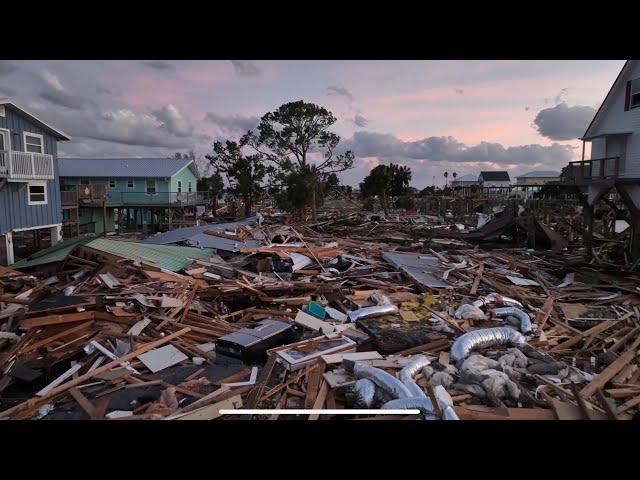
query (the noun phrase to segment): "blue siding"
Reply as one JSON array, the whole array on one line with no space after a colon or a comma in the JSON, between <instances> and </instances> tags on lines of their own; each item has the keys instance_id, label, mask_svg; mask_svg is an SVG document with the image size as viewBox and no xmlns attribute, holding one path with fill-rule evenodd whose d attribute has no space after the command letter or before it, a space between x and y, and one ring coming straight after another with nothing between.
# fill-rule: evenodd
<instances>
[{"instance_id":1,"label":"blue siding","mask_svg":"<svg viewBox=\"0 0 640 480\"><path fill-rule=\"evenodd\" d=\"M8 105L5 110L6 117L0 117L0 128L10 129L11 149L15 151L24 151L23 142L23 132L29 132L43 135L44 153L54 155L54 165L55 179L47 181L47 197L48 203L44 205L28 205L26 182L7 182L0 190L0 235L15 229L30 228L61 223L62 216L57 159L57 139L45 130L27 120Z\"/></svg>"}]
</instances>

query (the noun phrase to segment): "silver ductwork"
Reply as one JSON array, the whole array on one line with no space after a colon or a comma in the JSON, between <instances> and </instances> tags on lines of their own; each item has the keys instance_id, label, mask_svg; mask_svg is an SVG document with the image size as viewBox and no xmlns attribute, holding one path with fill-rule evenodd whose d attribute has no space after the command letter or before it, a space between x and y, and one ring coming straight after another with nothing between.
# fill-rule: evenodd
<instances>
[{"instance_id":1,"label":"silver ductwork","mask_svg":"<svg viewBox=\"0 0 640 480\"><path fill-rule=\"evenodd\" d=\"M523 333L530 333L532 330L532 323L530 318L528 314L522 310L518 308L512 307L504 307L491 310L491 314L497 317L511 316L517 318L520 322L520 331Z\"/></svg>"},{"instance_id":2,"label":"silver ductwork","mask_svg":"<svg viewBox=\"0 0 640 480\"><path fill-rule=\"evenodd\" d=\"M370 380L366 378L361 378L357 380L354 386L354 390L357 396L358 402L361 405L365 405L368 409L373 403L376 390L376 385Z\"/></svg>"},{"instance_id":3,"label":"silver ductwork","mask_svg":"<svg viewBox=\"0 0 640 480\"><path fill-rule=\"evenodd\" d=\"M372 295L372 299L380 304L374 306L366 307L355 310L349 313L348 316L350 322L355 322L360 319L371 317L380 316L388 314L397 314L399 311L397 306L392 304L391 303L388 297L380 295Z\"/></svg>"},{"instance_id":4,"label":"silver ductwork","mask_svg":"<svg viewBox=\"0 0 640 480\"><path fill-rule=\"evenodd\" d=\"M430 364L430 360L423 355L417 355L411 359L411 361L398 373L397 377L411 393L411 397L417 397L426 396L422 388L417 384L413 378L420 370Z\"/></svg>"},{"instance_id":5,"label":"silver ductwork","mask_svg":"<svg viewBox=\"0 0 640 480\"><path fill-rule=\"evenodd\" d=\"M353 367L353 373L356 378L365 378L373 382L378 387L389 393L393 398L407 398L412 396L408 388L398 379L378 368L372 367L364 363L356 362Z\"/></svg>"},{"instance_id":6,"label":"silver ductwork","mask_svg":"<svg viewBox=\"0 0 640 480\"><path fill-rule=\"evenodd\" d=\"M520 332L508 327L496 327L476 330L466 333L457 338L451 348L451 357L456 361L460 361L467 357L473 349L505 344L522 345L526 343L526 339Z\"/></svg>"},{"instance_id":7,"label":"silver ductwork","mask_svg":"<svg viewBox=\"0 0 640 480\"><path fill-rule=\"evenodd\" d=\"M478 298L477 300L473 302L473 306L480 308L487 305L492 304L499 304L514 307L520 308L524 308L522 304L518 301L512 298L501 295L497 293L492 293L486 296Z\"/></svg>"}]
</instances>

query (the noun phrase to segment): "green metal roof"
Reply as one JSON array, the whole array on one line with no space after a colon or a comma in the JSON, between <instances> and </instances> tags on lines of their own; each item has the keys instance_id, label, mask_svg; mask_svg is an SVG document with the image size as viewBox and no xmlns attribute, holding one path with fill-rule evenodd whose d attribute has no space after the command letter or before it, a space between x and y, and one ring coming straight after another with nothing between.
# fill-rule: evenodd
<instances>
[{"instance_id":1,"label":"green metal roof","mask_svg":"<svg viewBox=\"0 0 640 480\"><path fill-rule=\"evenodd\" d=\"M38 252L28 257L13 264L11 268L19 270L25 268L29 268L50 263L59 262L65 260L68 255L79 245L90 241L97 236L93 233L89 233L65 240L53 246Z\"/></svg>"},{"instance_id":2,"label":"green metal roof","mask_svg":"<svg viewBox=\"0 0 640 480\"><path fill-rule=\"evenodd\" d=\"M109 239L105 238L98 238L85 245L88 247L156 267L176 272L189 265L195 259L202 259L209 258L214 254L214 249L163 245L157 245Z\"/></svg>"}]
</instances>

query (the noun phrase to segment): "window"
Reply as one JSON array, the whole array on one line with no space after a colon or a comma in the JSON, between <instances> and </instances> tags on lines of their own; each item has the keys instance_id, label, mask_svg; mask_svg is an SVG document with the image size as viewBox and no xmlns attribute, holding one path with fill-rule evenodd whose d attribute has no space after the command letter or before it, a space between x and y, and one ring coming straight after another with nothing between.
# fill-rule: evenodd
<instances>
[{"instance_id":1,"label":"window","mask_svg":"<svg viewBox=\"0 0 640 480\"><path fill-rule=\"evenodd\" d=\"M135 184L133 179L128 179L127 182L127 188L132 189L135 187Z\"/></svg>"},{"instance_id":2,"label":"window","mask_svg":"<svg viewBox=\"0 0 640 480\"><path fill-rule=\"evenodd\" d=\"M192 184L190 180L188 183L188 192L192 192Z\"/></svg>"},{"instance_id":3,"label":"window","mask_svg":"<svg viewBox=\"0 0 640 480\"><path fill-rule=\"evenodd\" d=\"M111 189L115 189L116 187L116 180L114 179L110 179L109 182L109 188Z\"/></svg>"},{"instance_id":4,"label":"window","mask_svg":"<svg viewBox=\"0 0 640 480\"><path fill-rule=\"evenodd\" d=\"M32 182L34 183L29 183L27 188L28 202L29 205L42 205L47 204L47 197L46 182Z\"/></svg>"},{"instance_id":5,"label":"window","mask_svg":"<svg viewBox=\"0 0 640 480\"><path fill-rule=\"evenodd\" d=\"M156 181L153 179L150 179L146 180L146 193L149 194L155 194L156 192Z\"/></svg>"},{"instance_id":6,"label":"window","mask_svg":"<svg viewBox=\"0 0 640 480\"><path fill-rule=\"evenodd\" d=\"M83 180L80 180L80 184L83 185L91 185L90 180L85 179L81 179Z\"/></svg>"},{"instance_id":7,"label":"window","mask_svg":"<svg viewBox=\"0 0 640 480\"><path fill-rule=\"evenodd\" d=\"M38 153L44 153L43 148L43 139L42 135L30 133L28 132L24 132L24 143L25 149L24 147L25 152Z\"/></svg>"},{"instance_id":8,"label":"window","mask_svg":"<svg viewBox=\"0 0 640 480\"><path fill-rule=\"evenodd\" d=\"M629 107L632 108L636 107L640 107L640 78L639 78L632 81L631 84L630 100Z\"/></svg>"},{"instance_id":9,"label":"window","mask_svg":"<svg viewBox=\"0 0 640 480\"><path fill-rule=\"evenodd\" d=\"M181 193L182 191L182 181L179 180L177 183L177 189L178 193Z\"/></svg>"},{"instance_id":10,"label":"window","mask_svg":"<svg viewBox=\"0 0 640 480\"><path fill-rule=\"evenodd\" d=\"M0 105L0 117L6 117L5 107L4 105Z\"/></svg>"}]
</instances>

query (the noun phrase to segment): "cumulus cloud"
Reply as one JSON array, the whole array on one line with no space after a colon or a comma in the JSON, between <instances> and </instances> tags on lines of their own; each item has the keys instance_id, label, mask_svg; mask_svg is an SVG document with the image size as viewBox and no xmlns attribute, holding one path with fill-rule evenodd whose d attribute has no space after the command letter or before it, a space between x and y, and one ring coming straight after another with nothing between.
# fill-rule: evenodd
<instances>
[{"instance_id":1,"label":"cumulus cloud","mask_svg":"<svg viewBox=\"0 0 640 480\"><path fill-rule=\"evenodd\" d=\"M164 71L166 72L171 71L175 71L176 67L172 63L162 60L146 60L141 62L142 64L148 67L158 71Z\"/></svg>"},{"instance_id":2,"label":"cumulus cloud","mask_svg":"<svg viewBox=\"0 0 640 480\"><path fill-rule=\"evenodd\" d=\"M205 116L204 120L214 124L223 130L232 133L244 133L249 130L255 129L260 122L260 117L254 116L230 115L220 115L209 112Z\"/></svg>"},{"instance_id":3,"label":"cumulus cloud","mask_svg":"<svg viewBox=\"0 0 640 480\"><path fill-rule=\"evenodd\" d=\"M358 157L376 157L384 161L391 159L411 161L420 161L462 163L481 163L507 165L560 164L565 165L572 157L572 147L555 143L550 146L545 146L537 144L518 146L506 147L498 143L484 142L471 146L467 146L453 137L429 137L414 141L405 142L393 135L366 131L354 132L353 137L342 142L341 149L351 149Z\"/></svg>"},{"instance_id":4,"label":"cumulus cloud","mask_svg":"<svg viewBox=\"0 0 640 480\"><path fill-rule=\"evenodd\" d=\"M97 85L96 88L96 93L100 94L101 95L111 95L113 94L112 91L105 87L101 85Z\"/></svg>"},{"instance_id":5,"label":"cumulus cloud","mask_svg":"<svg viewBox=\"0 0 640 480\"><path fill-rule=\"evenodd\" d=\"M507 147L499 143L483 142L476 145L467 145L450 136L446 137L428 137L414 141L403 141L394 135L367 131L358 131L350 138L345 139L341 142L338 153L348 149L352 150L356 156L355 168L343 173L341 177L345 184L357 185L372 168L379 164L397 163L409 166L412 170L413 176L412 184L419 188L432 184L436 177L436 183L442 183L442 173L446 170L469 171L478 172L483 169L506 169L512 172L539 169L558 170L573 159L573 150L571 146L557 143L547 146L536 144Z\"/></svg>"},{"instance_id":6,"label":"cumulus cloud","mask_svg":"<svg viewBox=\"0 0 640 480\"><path fill-rule=\"evenodd\" d=\"M236 74L244 76L255 76L260 75L261 71L258 66L254 63L248 60L232 60L230 61L233 66Z\"/></svg>"},{"instance_id":7,"label":"cumulus cloud","mask_svg":"<svg viewBox=\"0 0 640 480\"><path fill-rule=\"evenodd\" d=\"M4 86L0 86L0 95L11 97L15 96L17 94L17 90L14 89L9 87Z\"/></svg>"},{"instance_id":8,"label":"cumulus cloud","mask_svg":"<svg viewBox=\"0 0 640 480\"><path fill-rule=\"evenodd\" d=\"M42 89L39 96L53 104L76 110L82 110L84 107L87 100L82 97L71 93L68 89L64 87L56 75L44 69L38 73L42 83Z\"/></svg>"},{"instance_id":9,"label":"cumulus cloud","mask_svg":"<svg viewBox=\"0 0 640 480\"><path fill-rule=\"evenodd\" d=\"M352 93L347 89L343 87L332 85L327 87L327 95L333 95L342 96L348 98L348 99L353 101L354 97Z\"/></svg>"},{"instance_id":10,"label":"cumulus cloud","mask_svg":"<svg viewBox=\"0 0 640 480\"><path fill-rule=\"evenodd\" d=\"M356 126L361 127L365 127L369 122L369 120L362 115L360 114L356 114L353 119L353 122Z\"/></svg>"},{"instance_id":11,"label":"cumulus cloud","mask_svg":"<svg viewBox=\"0 0 640 480\"><path fill-rule=\"evenodd\" d=\"M544 109L538 112L534 120L535 127L540 134L552 140L572 140L583 134L595 114L596 110L589 106L568 106L564 101L555 106Z\"/></svg>"},{"instance_id":12,"label":"cumulus cloud","mask_svg":"<svg viewBox=\"0 0 640 480\"><path fill-rule=\"evenodd\" d=\"M179 108L171 104L164 106L160 109L152 112L155 117L160 121L168 132L180 137L187 137L193 134L194 128L189 118L182 113Z\"/></svg>"},{"instance_id":13,"label":"cumulus cloud","mask_svg":"<svg viewBox=\"0 0 640 480\"><path fill-rule=\"evenodd\" d=\"M13 62L6 60L0 60L0 75L7 75L13 72L17 69L17 66Z\"/></svg>"}]
</instances>

